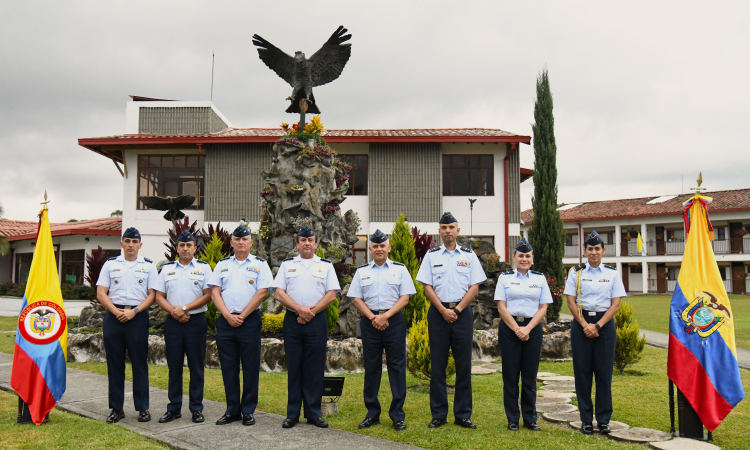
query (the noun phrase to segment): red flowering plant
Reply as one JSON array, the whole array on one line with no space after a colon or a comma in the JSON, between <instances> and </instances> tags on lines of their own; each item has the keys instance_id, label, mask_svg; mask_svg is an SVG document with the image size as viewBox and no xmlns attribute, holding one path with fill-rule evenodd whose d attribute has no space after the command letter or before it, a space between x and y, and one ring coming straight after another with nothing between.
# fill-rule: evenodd
<instances>
[{"instance_id":1,"label":"red flowering plant","mask_svg":"<svg viewBox=\"0 0 750 450\"><path fill-rule=\"evenodd\" d=\"M322 214L326 217L334 214L338 211L340 211L340 207L337 201L331 201L331 202L324 204L321 209Z\"/></svg>"}]
</instances>

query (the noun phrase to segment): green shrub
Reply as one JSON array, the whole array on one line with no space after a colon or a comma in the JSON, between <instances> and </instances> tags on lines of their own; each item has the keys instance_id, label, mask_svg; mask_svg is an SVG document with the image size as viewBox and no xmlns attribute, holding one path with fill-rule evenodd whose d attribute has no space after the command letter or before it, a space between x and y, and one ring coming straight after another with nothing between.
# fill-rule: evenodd
<instances>
[{"instance_id":1,"label":"green shrub","mask_svg":"<svg viewBox=\"0 0 750 450\"><path fill-rule=\"evenodd\" d=\"M617 336L614 365L622 374L626 366L636 363L641 359L641 355L646 343L646 337L639 338L639 323L633 319L633 307L627 302L621 301L620 308L614 317L615 324L617 329Z\"/></svg>"},{"instance_id":2,"label":"green shrub","mask_svg":"<svg viewBox=\"0 0 750 450\"><path fill-rule=\"evenodd\" d=\"M61 284L61 291L63 299L68 300L91 300L96 298L96 292L95 288L90 286L65 283Z\"/></svg>"},{"instance_id":3,"label":"green shrub","mask_svg":"<svg viewBox=\"0 0 750 450\"><path fill-rule=\"evenodd\" d=\"M407 322L407 326L411 325L416 321L426 316L428 302L422 285L415 280L419 269L420 264L417 258L415 246L415 241L410 230L409 225L406 221L404 214L401 214L396 222L395 226L389 238L391 249L389 256L391 260L404 264L409 272L416 287L417 293L411 297L403 312ZM422 316L423 311L425 315Z\"/></svg>"},{"instance_id":4,"label":"green shrub","mask_svg":"<svg viewBox=\"0 0 750 450\"><path fill-rule=\"evenodd\" d=\"M205 247L204 253L197 258L209 264L211 271L215 269L217 262L229 256L229 254L222 252L224 246L224 242L215 231ZM215 329L217 320L220 314L213 301L211 299L207 305L206 318L207 324L209 329Z\"/></svg>"},{"instance_id":5,"label":"green shrub","mask_svg":"<svg viewBox=\"0 0 750 450\"><path fill-rule=\"evenodd\" d=\"M431 376L430 374L431 368L429 339L427 317L427 310L428 306L425 305L419 319L414 320L408 334L408 348L409 354L407 364L407 368L414 377L424 380L430 380ZM449 379L455 374L455 361L451 352L449 356L448 364L446 372Z\"/></svg>"},{"instance_id":6,"label":"green shrub","mask_svg":"<svg viewBox=\"0 0 750 450\"><path fill-rule=\"evenodd\" d=\"M333 302L327 307L325 311L327 318L328 329L328 333L332 332L338 322L340 314L339 313L339 303L338 298L335 298Z\"/></svg>"},{"instance_id":7,"label":"green shrub","mask_svg":"<svg viewBox=\"0 0 750 450\"><path fill-rule=\"evenodd\" d=\"M283 331L283 323L285 314L285 310L282 313L273 315L271 314L264 314L262 317L262 333L273 334L279 333Z\"/></svg>"}]
</instances>

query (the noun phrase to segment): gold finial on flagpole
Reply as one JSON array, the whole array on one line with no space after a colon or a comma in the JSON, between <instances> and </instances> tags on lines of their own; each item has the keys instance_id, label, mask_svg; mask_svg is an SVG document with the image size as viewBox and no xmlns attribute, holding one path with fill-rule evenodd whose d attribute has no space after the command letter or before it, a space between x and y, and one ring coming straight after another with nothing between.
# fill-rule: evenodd
<instances>
[{"instance_id":1,"label":"gold finial on flagpole","mask_svg":"<svg viewBox=\"0 0 750 450\"><path fill-rule=\"evenodd\" d=\"M45 201L40 203L42 204L44 209L46 210L47 208L47 204L51 201L48 201L48 198L46 188L44 194L44 199Z\"/></svg>"},{"instance_id":2,"label":"gold finial on flagpole","mask_svg":"<svg viewBox=\"0 0 750 450\"><path fill-rule=\"evenodd\" d=\"M703 179L702 178L702 172L699 172L699 175L696 181L697 181L698 187L694 188L690 188L690 189L695 191L696 195L700 195L701 191L706 191L707 189L701 187Z\"/></svg>"}]
</instances>

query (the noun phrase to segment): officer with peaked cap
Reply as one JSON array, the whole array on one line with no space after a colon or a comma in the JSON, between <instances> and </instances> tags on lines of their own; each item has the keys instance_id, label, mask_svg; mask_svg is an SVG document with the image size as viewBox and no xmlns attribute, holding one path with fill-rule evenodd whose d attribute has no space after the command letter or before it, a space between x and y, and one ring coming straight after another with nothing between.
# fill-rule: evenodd
<instances>
[{"instance_id":1,"label":"officer with peaked cap","mask_svg":"<svg viewBox=\"0 0 750 450\"><path fill-rule=\"evenodd\" d=\"M139 412L138 422L147 422L151 420L149 407L148 362L147 364L149 319L148 309L154 301L156 284L158 273L151 260L137 255L142 245L141 236L137 228L131 227L124 231L121 240L122 255L106 261L101 270L97 283L97 299L107 311L103 324L103 337L106 353L108 373L110 415L106 418L107 423L116 423L125 417L123 409L124 399L125 365L126 351L131 361L133 373L133 397L135 409Z\"/></svg>"},{"instance_id":2,"label":"officer with peaked cap","mask_svg":"<svg viewBox=\"0 0 750 450\"><path fill-rule=\"evenodd\" d=\"M520 417L522 412L524 427L534 431L541 430L537 424L536 397L536 381L543 339L543 327L541 323L546 314L548 304L552 303L552 297L545 275L540 272L529 270L533 263L533 254L531 244L523 237L514 248L513 259L516 268L500 275L495 292L495 299L501 319L498 330L498 345L502 355L503 398L508 427L512 431L518 431ZM521 407L519 412L519 375L522 381Z\"/></svg>"},{"instance_id":3,"label":"officer with peaked cap","mask_svg":"<svg viewBox=\"0 0 750 450\"><path fill-rule=\"evenodd\" d=\"M577 265L570 270L564 290L569 308L574 317L571 329L571 342L576 392L583 434L593 434L592 376L596 376L596 419L599 431L603 434L608 434L611 430L609 424L613 412L611 387L616 339L616 329L613 318L620 305L620 301L626 294L622 281L615 267L602 264L602 258L605 252L604 244L597 231L592 231L584 241L588 264L584 263Z\"/></svg>"},{"instance_id":4,"label":"officer with peaked cap","mask_svg":"<svg viewBox=\"0 0 750 450\"><path fill-rule=\"evenodd\" d=\"M406 393L406 337L407 325L402 310L408 304L410 296L417 293L410 273L402 263L392 261L388 257L391 247L387 236L378 229L370 237L369 251L373 258L371 262L359 267L352 280L348 293L361 314L360 327L362 335L363 355L365 372L364 389L364 400L367 411L366 418L358 425L361 430L380 423L381 406L378 397L382 372L382 356L385 349L392 399L389 414L396 432L406 430L404 407Z\"/></svg>"},{"instance_id":5,"label":"officer with peaked cap","mask_svg":"<svg viewBox=\"0 0 750 450\"><path fill-rule=\"evenodd\" d=\"M209 281L213 302L221 314L216 323L217 336L216 340L221 367L227 405L226 413L217 421L215 425L225 425L241 419L244 426L255 425L254 415L258 400L262 321L260 307L272 283L272 273L266 261L251 254L250 250L253 243L249 230L240 224L233 232L231 242L235 255L219 261L216 265ZM242 395L240 398L240 362L243 374Z\"/></svg>"},{"instance_id":6,"label":"officer with peaked cap","mask_svg":"<svg viewBox=\"0 0 750 450\"><path fill-rule=\"evenodd\" d=\"M201 423L205 420L203 415L204 369L206 350L207 323L205 315L211 296L211 289L208 284L212 272L208 263L193 258L197 249L195 237L189 231L185 230L178 236L177 243L178 260L164 265L160 273L155 287L157 304L169 314L164 325L164 334L167 364L169 372L168 391L169 402L166 413L159 419L159 423L167 423L181 417L183 393L183 365L186 357L190 375L189 390L189 408L194 423Z\"/></svg>"},{"instance_id":7,"label":"officer with peaked cap","mask_svg":"<svg viewBox=\"0 0 750 450\"><path fill-rule=\"evenodd\" d=\"M446 373L450 349L455 360L456 374L456 383L454 399L454 423L465 428L473 429L477 427L470 419L472 411L471 362L473 338L473 315L470 304L478 292L478 285L487 279L476 255L470 249L458 246L457 241L460 230L455 217L449 212L445 212L439 222L439 233L444 245L431 250L425 255L416 278L425 288L425 293L431 304L428 313L428 328L431 351L430 401L432 418L429 428L437 428L447 424L448 404Z\"/></svg>"},{"instance_id":8,"label":"officer with peaked cap","mask_svg":"<svg viewBox=\"0 0 750 450\"><path fill-rule=\"evenodd\" d=\"M300 255L283 261L273 282L276 298L286 309L283 328L288 378L288 401L286 417L282 424L282 428L292 428L299 422L300 408L304 405L304 415L308 422L320 428L325 428L329 425L322 416L321 406L327 347L328 324L325 310L333 302L340 287L333 265L328 260L319 258L315 253L318 246L316 233L306 224L298 233L295 244Z\"/></svg>"}]
</instances>

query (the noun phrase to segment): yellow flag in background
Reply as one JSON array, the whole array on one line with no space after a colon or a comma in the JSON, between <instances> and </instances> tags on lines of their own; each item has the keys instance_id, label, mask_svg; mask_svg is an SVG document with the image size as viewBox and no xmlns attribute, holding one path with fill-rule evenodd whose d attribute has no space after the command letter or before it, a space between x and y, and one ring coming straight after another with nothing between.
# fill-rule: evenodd
<instances>
[{"instance_id":1,"label":"yellow flag in background","mask_svg":"<svg viewBox=\"0 0 750 450\"><path fill-rule=\"evenodd\" d=\"M643 241L640 233L638 233L637 240L637 252L642 252L643 250Z\"/></svg>"}]
</instances>

